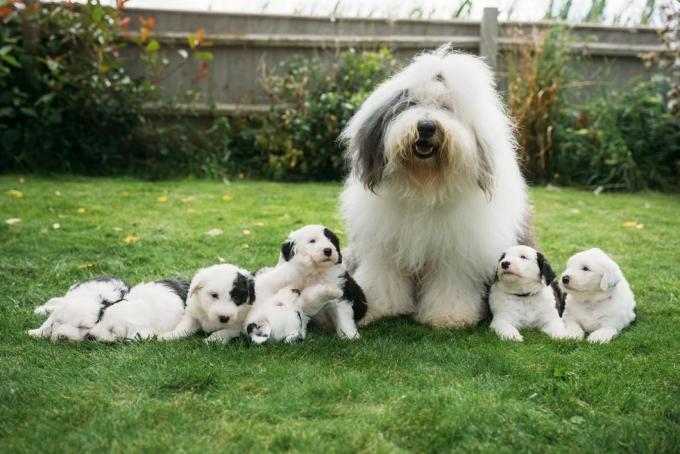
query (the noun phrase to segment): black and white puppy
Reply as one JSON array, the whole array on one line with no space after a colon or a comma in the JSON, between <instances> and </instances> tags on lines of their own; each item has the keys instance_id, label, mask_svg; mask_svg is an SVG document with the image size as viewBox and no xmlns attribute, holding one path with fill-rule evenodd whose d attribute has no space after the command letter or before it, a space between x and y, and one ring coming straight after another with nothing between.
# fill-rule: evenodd
<instances>
[{"instance_id":1,"label":"black and white puppy","mask_svg":"<svg viewBox=\"0 0 680 454\"><path fill-rule=\"evenodd\" d=\"M527 246L514 246L505 251L501 256L496 268L496 278L490 289L489 304L493 317L490 327L504 340L523 341L523 337L519 330L525 328L535 328L539 329L554 339L560 339L566 336L565 328L559 313L561 299L552 285L555 274L543 254Z\"/></svg>"},{"instance_id":2,"label":"black and white puppy","mask_svg":"<svg viewBox=\"0 0 680 454\"><path fill-rule=\"evenodd\" d=\"M158 337L162 340L172 340L187 337L200 330L211 335L204 341L211 342L226 343L240 334L244 319L255 299L254 279L249 272L230 264L220 264L199 270L192 280L189 288L185 312L175 329Z\"/></svg>"},{"instance_id":3,"label":"black and white puppy","mask_svg":"<svg viewBox=\"0 0 680 454\"><path fill-rule=\"evenodd\" d=\"M339 337L353 339L360 337L355 323L365 315L367 308L365 295L360 287L349 274L343 263L339 240L336 234L322 225L308 225L290 233L288 238L282 244L279 262L276 267L261 271L256 277L256 289L260 300L256 301L255 306L261 301L267 301L280 290L285 287L300 289L304 296L306 289L316 288L315 292L331 288L338 288L343 294L339 297L334 297L331 291L321 292L329 295L328 303L313 316L312 320L319 325L333 328ZM266 312L259 309L255 313L260 318L249 317L246 328L254 323L253 329L266 320L267 316ZM307 298L315 301L315 306L321 303L317 297Z\"/></svg>"},{"instance_id":4,"label":"black and white puppy","mask_svg":"<svg viewBox=\"0 0 680 454\"><path fill-rule=\"evenodd\" d=\"M111 342L121 339L132 340L139 340L148 339L172 331L182 318L186 304L187 294L190 282L180 279L169 279L145 283L134 286L122 300L106 307L100 320L86 335L84 339Z\"/></svg>"},{"instance_id":5,"label":"black and white puppy","mask_svg":"<svg viewBox=\"0 0 680 454\"><path fill-rule=\"evenodd\" d=\"M568 337L580 339L588 332L588 341L596 343L607 343L636 319L637 314L634 296L630 287L619 267L608 255L597 247L574 255L568 260L567 267L560 279L560 285L567 294L565 310L563 315Z\"/></svg>"},{"instance_id":6,"label":"black and white puppy","mask_svg":"<svg viewBox=\"0 0 680 454\"><path fill-rule=\"evenodd\" d=\"M47 303L36 308L34 312L39 315L49 314L48 318L39 328L27 331L29 335L36 337L49 337L52 341L63 340L82 341L88 331L100 321L106 308L120 300L129 292L130 286L120 278L109 276L102 276L79 282L71 286L65 295L61 297L51 298Z\"/></svg>"}]
</instances>

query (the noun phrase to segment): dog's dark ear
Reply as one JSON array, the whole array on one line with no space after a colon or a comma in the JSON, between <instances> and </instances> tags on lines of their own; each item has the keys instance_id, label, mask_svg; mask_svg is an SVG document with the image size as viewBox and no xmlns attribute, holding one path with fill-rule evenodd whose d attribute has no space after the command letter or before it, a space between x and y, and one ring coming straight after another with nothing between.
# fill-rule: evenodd
<instances>
[{"instance_id":1,"label":"dog's dark ear","mask_svg":"<svg viewBox=\"0 0 680 454\"><path fill-rule=\"evenodd\" d=\"M230 296L233 302L238 306L245 304L252 303L254 299L254 282L251 276L238 272L232 284L232 288L230 292ZM251 300L251 285L252 287L252 294L253 296Z\"/></svg>"},{"instance_id":2,"label":"dog's dark ear","mask_svg":"<svg viewBox=\"0 0 680 454\"><path fill-rule=\"evenodd\" d=\"M288 239L282 243L281 249L281 253L285 261L290 261L295 254L295 242L292 240Z\"/></svg>"},{"instance_id":3,"label":"dog's dark ear","mask_svg":"<svg viewBox=\"0 0 680 454\"><path fill-rule=\"evenodd\" d=\"M342 263L342 256L340 250L340 244L339 239L336 234L327 228L324 228L323 234L324 232L324 234L334 246L337 252L338 256L338 263Z\"/></svg>"},{"instance_id":4,"label":"dog's dark ear","mask_svg":"<svg viewBox=\"0 0 680 454\"><path fill-rule=\"evenodd\" d=\"M401 113L410 105L407 100L407 92L403 91L394 95L373 111L360 127L350 145L356 154L355 165L360 179L369 190L374 191L375 187L381 182L386 162L384 150L384 139L385 131L392 119Z\"/></svg>"},{"instance_id":5,"label":"dog's dark ear","mask_svg":"<svg viewBox=\"0 0 680 454\"><path fill-rule=\"evenodd\" d=\"M255 281L253 277L249 275L247 278L248 280L248 301L249 305L254 303L256 299L255 286Z\"/></svg>"},{"instance_id":6,"label":"dog's dark ear","mask_svg":"<svg viewBox=\"0 0 680 454\"><path fill-rule=\"evenodd\" d=\"M479 157L479 165L477 179L477 183L478 185L486 195L489 200L493 197L494 189L494 180L493 176L494 172L493 159L492 151L487 143L480 136L477 132L475 135L477 148Z\"/></svg>"},{"instance_id":7,"label":"dog's dark ear","mask_svg":"<svg viewBox=\"0 0 680 454\"><path fill-rule=\"evenodd\" d=\"M539 270L539 275L544 282L546 286L551 284L551 283L555 278L555 274L550 265L541 252L537 252L537 263Z\"/></svg>"}]
</instances>

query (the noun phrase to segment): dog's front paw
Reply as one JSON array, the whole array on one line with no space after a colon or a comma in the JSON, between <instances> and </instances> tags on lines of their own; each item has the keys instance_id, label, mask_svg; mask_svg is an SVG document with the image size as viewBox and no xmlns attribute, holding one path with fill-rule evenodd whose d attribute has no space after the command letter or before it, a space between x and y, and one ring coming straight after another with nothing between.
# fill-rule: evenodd
<instances>
[{"instance_id":1,"label":"dog's front paw","mask_svg":"<svg viewBox=\"0 0 680 454\"><path fill-rule=\"evenodd\" d=\"M503 340L514 341L519 342L523 342L524 339L522 335L518 332L506 332L502 333L499 333L499 337Z\"/></svg>"},{"instance_id":2,"label":"dog's front paw","mask_svg":"<svg viewBox=\"0 0 680 454\"><path fill-rule=\"evenodd\" d=\"M607 343L614 337L615 333L609 330L598 330L591 333L587 338L588 341L592 343Z\"/></svg>"},{"instance_id":3,"label":"dog's front paw","mask_svg":"<svg viewBox=\"0 0 680 454\"><path fill-rule=\"evenodd\" d=\"M328 299L336 299L342 297L343 293L339 287L334 285L326 284L320 290L320 294L323 298Z\"/></svg>"},{"instance_id":4,"label":"dog's front paw","mask_svg":"<svg viewBox=\"0 0 680 454\"><path fill-rule=\"evenodd\" d=\"M39 338L43 337L47 337L46 336L43 331L38 328L39 329L32 329L27 331L27 334L30 336Z\"/></svg>"}]
</instances>

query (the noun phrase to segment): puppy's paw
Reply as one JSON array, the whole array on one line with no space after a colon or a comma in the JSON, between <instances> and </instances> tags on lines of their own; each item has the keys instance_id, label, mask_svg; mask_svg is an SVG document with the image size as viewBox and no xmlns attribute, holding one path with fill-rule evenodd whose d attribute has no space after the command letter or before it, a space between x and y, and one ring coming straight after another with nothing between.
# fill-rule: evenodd
<instances>
[{"instance_id":1,"label":"puppy's paw","mask_svg":"<svg viewBox=\"0 0 680 454\"><path fill-rule=\"evenodd\" d=\"M27 334L30 336L38 338L47 337L43 331L38 328L39 329L32 329L27 331Z\"/></svg>"},{"instance_id":2,"label":"puppy's paw","mask_svg":"<svg viewBox=\"0 0 680 454\"><path fill-rule=\"evenodd\" d=\"M213 345L220 344L224 345L228 344L229 340L224 338L220 336L215 336L215 332L208 337L203 340L203 342L207 345Z\"/></svg>"},{"instance_id":3,"label":"puppy's paw","mask_svg":"<svg viewBox=\"0 0 680 454\"><path fill-rule=\"evenodd\" d=\"M524 339L522 335L518 332L506 332L502 333L499 333L499 337L503 340L514 341L519 342L523 342Z\"/></svg>"},{"instance_id":4,"label":"puppy's paw","mask_svg":"<svg viewBox=\"0 0 680 454\"><path fill-rule=\"evenodd\" d=\"M338 333L338 337L341 339L348 340L359 340L361 337L358 331L347 333L343 331L343 332Z\"/></svg>"},{"instance_id":5,"label":"puppy's paw","mask_svg":"<svg viewBox=\"0 0 680 454\"><path fill-rule=\"evenodd\" d=\"M592 343L598 343L602 344L607 343L613 338L615 334L610 331L601 330L597 330L590 334L587 338L588 341Z\"/></svg>"},{"instance_id":6,"label":"puppy's paw","mask_svg":"<svg viewBox=\"0 0 680 454\"><path fill-rule=\"evenodd\" d=\"M34 314L37 315L46 315L50 313L51 312L51 308L45 305L41 305L43 306L39 306L34 309Z\"/></svg>"},{"instance_id":7,"label":"puppy's paw","mask_svg":"<svg viewBox=\"0 0 680 454\"><path fill-rule=\"evenodd\" d=\"M327 284L322 286L320 290L320 295L324 298L329 299L336 299L342 297L343 293L339 287L334 285Z\"/></svg>"}]
</instances>

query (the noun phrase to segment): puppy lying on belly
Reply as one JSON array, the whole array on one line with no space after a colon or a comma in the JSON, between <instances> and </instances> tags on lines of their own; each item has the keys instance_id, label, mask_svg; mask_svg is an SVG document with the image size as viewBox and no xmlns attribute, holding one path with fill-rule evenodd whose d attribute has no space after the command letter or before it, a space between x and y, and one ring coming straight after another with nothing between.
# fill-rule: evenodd
<instances>
[{"instance_id":1,"label":"puppy lying on belly","mask_svg":"<svg viewBox=\"0 0 680 454\"><path fill-rule=\"evenodd\" d=\"M186 303L189 282L181 279L169 279L135 285L123 299L103 309L101 320L86 334L85 339L95 341L111 342L122 339L133 340L148 339L165 333L174 329L182 317Z\"/></svg>"},{"instance_id":2,"label":"puppy lying on belly","mask_svg":"<svg viewBox=\"0 0 680 454\"><path fill-rule=\"evenodd\" d=\"M587 332L589 342L604 343L608 342L636 319L637 312L633 293L618 265L600 249L595 248L574 255L568 260L567 267L561 277L561 287L567 293L565 310L563 316L568 336L572 338L582 339Z\"/></svg>"},{"instance_id":3,"label":"puppy lying on belly","mask_svg":"<svg viewBox=\"0 0 680 454\"><path fill-rule=\"evenodd\" d=\"M258 297L253 309L263 301L267 301L280 290L284 288L295 288L301 290L303 297L308 289L314 289L315 296L303 298L309 301L315 301L314 305L320 308L314 315L310 315L317 324L334 328L339 337L352 339L360 337L355 323L364 316L367 308L366 299L362 290L349 274L344 266L338 237L330 230L322 225L308 225L290 233L288 239L282 244L279 262L276 267L263 270L256 275L255 286ZM266 310L262 307L256 310L262 320L266 319ZM330 288L340 288L341 295L333 295L334 292L326 291ZM329 297L326 301L318 300L323 293ZM254 317L249 317L249 323L259 323Z\"/></svg>"},{"instance_id":4,"label":"puppy lying on belly","mask_svg":"<svg viewBox=\"0 0 680 454\"><path fill-rule=\"evenodd\" d=\"M561 299L552 284L556 276L543 254L527 246L513 246L502 254L496 269L496 278L490 290L489 303L493 318L490 326L502 339L518 341L524 341L519 330L523 328L538 328L552 338L559 339L566 337L565 327L559 314Z\"/></svg>"},{"instance_id":5,"label":"puppy lying on belly","mask_svg":"<svg viewBox=\"0 0 680 454\"><path fill-rule=\"evenodd\" d=\"M34 312L39 315L49 314L47 320L37 329L29 330L28 334L34 337L49 337L53 341L65 339L75 341L82 341L88 330L100 321L102 312L107 307L122 299L130 291L130 286L119 278L108 276L102 276L79 282L71 286L64 296L50 299L47 303L36 308Z\"/></svg>"},{"instance_id":6,"label":"puppy lying on belly","mask_svg":"<svg viewBox=\"0 0 680 454\"><path fill-rule=\"evenodd\" d=\"M204 342L226 343L240 334L244 319L255 299L254 279L250 273L233 265L227 264L220 264L199 270L192 280L189 288L186 306L183 317L172 331L158 337L162 340L172 340L187 337L200 330L211 335Z\"/></svg>"}]
</instances>

